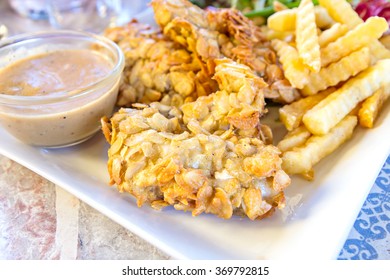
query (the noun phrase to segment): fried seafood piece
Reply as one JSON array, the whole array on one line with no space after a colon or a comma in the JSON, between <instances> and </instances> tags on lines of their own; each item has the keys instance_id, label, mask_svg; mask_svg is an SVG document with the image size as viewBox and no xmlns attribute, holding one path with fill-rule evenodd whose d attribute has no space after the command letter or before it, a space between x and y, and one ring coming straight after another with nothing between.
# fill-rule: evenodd
<instances>
[{"instance_id":1,"label":"fried seafood piece","mask_svg":"<svg viewBox=\"0 0 390 280\"><path fill-rule=\"evenodd\" d=\"M265 34L260 27L256 26L254 22L243 15L240 11L233 9L211 9L207 11L209 24L218 32L218 43L221 53L225 56L250 67L253 70L268 84L268 88L264 92L265 97L277 102L286 103L290 103L300 98L300 94L289 82L285 77L281 66L277 59L276 54Z\"/></svg>"},{"instance_id":2,"label":"fried seafood piece","mask_svg":"<svg viewBox=\"0 0 390 280\"><path fill-rule=\"evenodd\" d=\"M223 55L234 60L244 64L250 67L258 73L264 76L266 65L275 63L275 54L269 47L269 42L260 28L254 24L254 22L244 16L240 11L233 9L209 9L207 12L207 19L210 24L210 28L218 32L218 44Z\"/></svg>"},{"instance_id":3,"label":"fried seafood piece","mask_svg":"<svg viewBox=\"0 0 390 280\"><path fill-rule=\"evenodd\" d=\"M197 54L205 61L210 59L221 58L217 37L218 37L218 33L214 30L210 28L210 24L207 18L207 13L202 9L188 1L178 0L152 0L151 4L153 8L156 22L162 29L165 35L172 40L184 46L188 50Z\"/></svg>"},{"instance_id":4,"label":"fried seafood piece","mask_svg":"<svg viewBox=\"0 0 390 280\"><path fill-rule=\"evenodd\" d=\"M105 31L105 36L116 42L125 54L126 62L122 81L117 102L117 106L124 106L128 107L135 103L142 103L147 104L157 101L161 101L165 104L170 105L179 106L184 103L196 100L199 96L203 96L215 91L217 86L215 81L211 79L214 70L214 66L204 64L194 53L190 53L180 45L164 37L159 30L154 29L147 25L139 23L134 20L125 26L109 28Z\"/></svg>"},{"instance_id":5,"label":"fried seafood piece","mask_svg":"<svg viewBox=\"0 0 390 280\"><path fill-rule=\"evenodd\" d=\"M291 86L287 79L285 79L281 66L277 61L275 53L265 35L260 28L254 24L254 22L244 16L240 11L233 9L215 9L203 10L186 0L152 0L152 5L154 9L156 22L160 25L165 35L172 40L182 45L191 52L195 52L203 61L224 57L230 58L237 62L247 65L266 81L269 86L265 93L265 97L284 103L290 103L300 98L299 92Z\"/></svg>"},{"instance_id":6,"label":"fried seafood piece","mask_svg":"<svg viewBox=\"0 0 390 280\"><path fill-rule=\"evenodd\" d=\"M111 180L110 184L115 184L120 192L128 192L136 198L139 207L146 203L157 209L171 205L177 210L191 211L194 217L202 213L210 213L225 219L231 218L233 214L243 214L253 220L263 218L273 213L274 208L284 208L285 200L283 191L290 183L290 178L281 168L280 150L271 145L265 145L260 139L231 137L228 133L221 136L200 133L194 134L181 125L181 114L179 109L153 102L151 105L140 110L134 109L121 109L109 120L103 117L102 122L103 132L111 146L108 152L108 168Z\"/></svg>"},{"instance_id":7,"label":"fried seafood piece","mask_svg":"<svg viewBox=\"0 0 390 280\"><path fill-rule=\"evenodd\" d=\"M209 133L219 135L230 129L238 129L238 134L248 137L258 137L261 131L260 118L266 112L263 92L266 85L262 78L258 77L249 67L226 58L220 60L216 60L216 65L214 77L218 84L219 90L207 96L200 97L194 102L185 103L181 108L183 112L183 120L185 124L189 124L194 119L203 130Z\"/></svg>"}]
</instances>

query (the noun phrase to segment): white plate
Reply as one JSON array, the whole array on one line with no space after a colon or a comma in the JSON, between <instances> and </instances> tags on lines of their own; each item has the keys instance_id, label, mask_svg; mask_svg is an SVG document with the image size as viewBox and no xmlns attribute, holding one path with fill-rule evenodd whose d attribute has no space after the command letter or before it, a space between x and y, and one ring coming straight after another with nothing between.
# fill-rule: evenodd
<instances>
[{"instance_id":1,"label":"white plate","mask_svg":"<svg viewBox=\"0 0 390 280\"><path fill-rule=\"evenodd\" d=\"M293 177L293 182L286 192L287 197L295 197L302 195L300 203L286 219L286 212L278 212L271 217L260 221L252 221L237 216L229 220L223 220L210 215L202 215L194 218L190 214L167 208L160 212L153 210L146 206L138 208L133 198L128 195L118 193L114 187L109 187L106 166L108 145L100 133L88 141L78 146L55 150L35 148L22 144L0 128L0 153L27 167L70 192L99 211L172 256L179 259L322 259L335 259L343 245L361 207L390 151L390 118L386 118L390 106L387 106L377 121L376 128L371 130L357 129L352 139L333 154L316 166L316 177L314 182L307 182L298 177ZM140 20L151 22L150 10L138 16ZM280 123L276 129L276 134L280 134ZM269 118L271 125L276 117Z\"/></svg>"},{"instance_id":2,"label":"white plate","mask_svg":"<svg viewBox=\"0 0 390 280\"><path fill-rule=\"evenodd\" d=\"M254 221L239 217L234 217L229 220L223 220L210 215L192 217L190 213L181 212L168 208L160 212L146 206L138 208L133 198L128 195L117 192L116 188L107 186L108 178L106 167L108 145L100 132L88 141L77 146L55 150L36 148L24 145L0 128L0 153L20 163L65 189L123 226L161 249L175 258L182 259L330 259L336 258L371 187L390 151L390 118L386 118L390 106L387 106L378 120L376 128L371 130L357 129L352 139L333 154L316 166L316 178L312 183L293 176L293 182L286 192L287 197L294 197L302 193L302 200L287 219L281 211L266 220Z\"/></svg>"}]
</instances>

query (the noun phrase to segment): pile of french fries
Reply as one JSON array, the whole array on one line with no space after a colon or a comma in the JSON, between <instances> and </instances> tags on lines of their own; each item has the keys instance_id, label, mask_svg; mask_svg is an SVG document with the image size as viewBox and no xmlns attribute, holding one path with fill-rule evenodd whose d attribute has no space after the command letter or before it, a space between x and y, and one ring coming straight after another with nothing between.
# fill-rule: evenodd
<instances>
[{"instance_id":1,"label":"pile of french fries","mask_svg":"<svg viewBox=\"0 0 390 280\"><path fill-rule=\"evenodd\" d=\"M319 0L319 6L314 6L311 0L302 0L298 8L279 11L269 18L267 24L273 35L272 45L277 53L287 78L293 86L300 90L303 98L280 108L280 119L288 131L287 135L277 145L283 153L283 169L290 174L300 174L309 180L314 178L313 166L323 158L331 153L352 136L354 130L358 123L363 127L372 128L383 104L390 95L390 52L378 41L389 27L385 18L373 17L364 22L346 0Z\"/></svg>"}]
</instances>

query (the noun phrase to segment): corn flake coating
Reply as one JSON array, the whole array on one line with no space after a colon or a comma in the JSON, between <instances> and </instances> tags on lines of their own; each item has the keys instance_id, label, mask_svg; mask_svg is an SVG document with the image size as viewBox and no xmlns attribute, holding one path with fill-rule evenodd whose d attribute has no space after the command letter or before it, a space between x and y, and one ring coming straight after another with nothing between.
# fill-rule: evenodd
<instances>
[{"instance_id":1,"label":"corn flake coating","mask_svg":"<svg viewBox=\"0 0 390 280\"><path fill-rule=\"evenodd\" d=\"M264 79L269 86L265 92L265 97L283 103L290 103L300 98L299 92L293 88L283 74L281 67L277 62L275 53L272 49L269 42L261 29L239 11L232 9L217 9L203 10L197 7L186 0L152 0L152 4L155 14L156 21L160 26L167 37L183 46L189 51L197 54L203 61L207 61L227 57L237 62L248 66Z\"/></svg>"},{"instance_id":2,"label":"corn flake coating","mask_svg":"<svg viewBox=\"0 0 390 280\"><path fill-rule=\"evenodd\" d=\"M102 118L102 131L110 144L108 166L112 186L116 185L121 192L128 192L136 198L138 205L149 204L158 210L171 204L177 210L191 211L194 216L206 212L228 220L233 214L243 214L252 219L260 219L272 214L275 208L283 208L285 203L283 191L290 183L290 178L281 168L282 163L279 149L272 145L272 132L269 127L260 123L260 118L266 113L264 96L283 102L290 102L299 97L284 76L273 51L258 31L250 26L251 22L235 11L226 9L217 14L207 13L186 1L171 1L157 0L152 3L155 9L156 19L163 31L153 30L147 26L133 21L127 26L108 29L105 35L115 41L125 53L126 61L125 73L118 101L119 106L132 106L137 109L122 109L110 119ZM207 18L217 18L217 27L213 27ZM227 20L237 23L223 27ZM223 50L220 43L225 41L232 44L224 44ZM168 4L156 8L156 4Z\"/></svg>"},{"instance_id":3,"label":"corn flake coating","mask_svg":"<svg viewBox=\"0 0 390 280\"><path fill-rule=\"evenodd\" d=\"M165 35L172 40L182 45L188 50L197 54L204 60L221 58L221 55L217 39L218 33L209 26L210 24L207 18L207 13L197 6L186 0L152 0L151 4L153 8L157 24L161 27L164 34Z\"/></svg>"},{"instance_id":4,"label":"corn flake coating","mask_svg":"<svg viewBox=\"0 0 390 280\"><path fill-rule=\"evenodd\" d=\"M111 145L108 153L109 157L108 168L111 179L111 184L116 184L120 192L127 192L136 197L138 206L148 203L154 208L160 209L171 204L177 210L191 211L194 216L204 213L210 213L225 219L231 218L233 214L243 214L252 219L260 219L271 214L274 208L283 208L285 203L283 191L290 183L290 178L281 168L280 150L271 145L265 145L261 140L254 138L227 137L202 133L194 134L179 125L181 117L180 111L173 107L165 106L158 103L153 103L148 107L141 110L131 109L122 109L109 120L106 118L102 119L102 124L107 140Z\"/></svg>"},{"instance_id":5,"label":"corn flake coating","mask_svg":"<svg viewBox=\"0 0 390 280\"><path fill-rule=\"evenodd\" d=\"M216 72L213 78L218 82L220 90L205 97L199 97L196 101L184 104L181 108L183 112L183 119L186 124L192 120L196 120L204 130L213 133L220 131L222 133L230 128L237 128L246 133L246 136L256 137L260 121L260 117L266 112L263 91L266 86L263 80L256 75L249 67L236 63L230 59L216 60Z\"/></svg>"},{"instance_id":6,"label":"corn flake coating","mask_svg":"<svg viewBox=\"0 0 390 280\"><path fill-rule=\"evenodd\" d=\"M216 82L211 79L214 66L206 64L178 44L164 38L159 30L153 30L150 26L133 21L125 26L110 28L105 31L105 36L111 39L119 45L125 55L126 63L122 83L120 87L119 96L116 105L129 107L134 103L141 103L148 104L152 102L161 101L165 104L170 105L179 106L183 103L193 101L200 96L207 95L216 90Z\"/></svg>"}]
</instances>

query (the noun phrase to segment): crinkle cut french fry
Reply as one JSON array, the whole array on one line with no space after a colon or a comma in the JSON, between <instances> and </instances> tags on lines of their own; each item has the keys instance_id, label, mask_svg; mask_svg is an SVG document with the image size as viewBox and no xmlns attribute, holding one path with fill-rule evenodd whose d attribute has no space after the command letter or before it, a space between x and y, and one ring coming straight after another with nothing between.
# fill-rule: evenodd
<instances>
[{"instance_id":1,"label":"crinkle cut french fry","mask_svg":"<svg viewBox=\"0 0 390 280\"><path fill-rule=\"evenodd\" d=\"M336 21L340 23L345 24L347 25L349 29L352 29L363 22L363 21L348 2L345 0L319 0L319 4L327 10L329 15Z\"/></svg>"},{"instance_id":2,"label":"crinkle cut french fry","mask_svg":"<svg viewBox=\"0 0 390 280\"><path fill-rule=\"evenodd\" d=\"M336 90L333 88L329 88L329 89L314 95L303 98L290 104L285 105L279 109L279 117L281 121L285 126L288 131L298 128L301 124L303 115L332 92Z\"/></svg>"},{"instance_id":3,"label":"crinkle cut french fry","mask_svg":"<svg viewBox=\"0 0 390 280\"><path fill-rule=\"evenodd\" d=\"M318 41L317 29L315 21L314 6L312 0L302 0L299 6L297 11L296 32L296 45L298 52L299 56L302 60L305 65L309 66L311 70L318 73L321 67L320 54L320 49Z\"/></svg>"},{"instance_id":4,"label":"crinkle cut french fry","mask_svg":"<svg viewBox=\"0 0 390 280\"><path fill-rule=\"evenodd\" d=\"M384 32L388 29L388 25L386 20L381 17L370 17L367 21L359 25L355 29L351 30L346 34L335 41L336 42L329 43L326 47L321 50L321 63L322 67L324 67L331 63L336 61L356 50L361 48L369 44L375 40L381 37Z\"/></svg>"},{"instance_id":5,"label":"crinkle cut french fry","mask_svg":"<svg viewBox=\"0 0 390 280\"><path fill-rule=\"evenodd\" d=\"M347 25L342 24L338 23L333 24L330 28L325 30L320 34L318 39L320 47L323 48L327 46L330 43L335 41L340 37L344 35L348 32L348 28Z\"/></svg>"},{"instance_id":6,"label":"crinkle cut french fry","mask_svg":"<svg viewBox=\"0 0 390 280\"><path fill-rule=\"evenodd\" d=\"M319 0L319 4L326 9L331 17L338 22L347 25L350 30L353 29L360 24L364 22L348 2L344 0ZM383 46L378 40L374 40L369 43L370 48L371 52L376 60L385 59L390 58L390 51Z\"/></svg>"},{"instance_id":7,"label":"crinkle cut french fry","mask_svg":"<svg viewBox=\"0 0 390 280\"><path fill-rule=\"evenodd\" d=\"M307 112L303 117L303 122L310 132L317 135L322 135L327 133L352 110L362 101L370 96L381 87L390 87L390 79L388 79L388 74L390 71L390 59L378 61L375 65L368 68L355 77L350 79L340 88L328 96Z\"/></svg>"},{"instance_id":8,"label":"crinkle cut french fry","mask_svg":"<svg viewBox=\"0 0 390 280\"><path fill-rule=\"evenodd\" d=\"M279 39L286 42L291 42L295 41L295 32L291 31L277 31L267 28L266 32L266 36L268 40Z\"/></svg>"},{"instance_id":9,"label":"crinkle cut french fry","mask_svg":"<svg viewBox=\"0 0 390 280\"><path fill-rule=\"evenodd\" d=\"M376 40L369 43L369 47L372 54L375 59L376 60L372 62L376 62L377 60L384 59L389 59L390 57L390 50L385 47L380 41Z\"/></svg>"},{"instance_id":10,"label":"crinkle cut french fry","mask_svg":"<svg viewBox=\"0 0 390 280\"><path fill-rule=\"evenodd\" d=\"M269 28L278 31L295 31L296 25L296 14L297 10L296 8L290 9L277 12L270 16L267 20L267 24ZM334 24L334 20L332 19L324 8L317 5L314 9L315 14L316 26L320 28L327 28Z\"/></svg>"},{"instance_id":11,"label":"crinkle cut french fry","mask_svg":"<svg viewBox=\"0 0 390 280\"><path fill-rule=\"evenodd\" d=\"M295 30L296 14L296 9L289 9L287 10L280 11L276 13L275 13L268 18L267 20L267 24L270 29L277 31L293 31Z\"/></svg>"},{"instance_id":12,"label":"crinkle cut french fry","mask_svg":"<svg viewBox=\"0 0 390 280\"><path fill-rule=\"evenodd\" d=\"M283 152L285 152L291 150L295 147L298 147L304 144L308 138L312 135L307 129L306 127L302 125L286 134L284 138L278 143L277 147Z\"/></svg>"},{"instance_id":13,"label":"crinkle cut french fry","mask_svg":"<svg viewBox=\"0 0 390 280\"><path fill-rule=\"evenodd\" d=\"M276 39L272 41L272 46L276 51L283 68L285 76L292 86L296 88L301 89L307 84L308 80L309 69L305 67L305 65L301 62L299 58L298 51L287 43L280 40Z\"/></svg>"},{"instance_id":14,"label":"crinkle cut french fry","mask_svg":"<svg viewBox=\"0 0 390 280\"><path fill-rule=\"evenodd\" d=\"M323 29L327 29L331 27L332 25L336 23L333 18L329 15L328 11L323 7L319 6L315 6L314 8L316 20L316 24L318 28Z\"/></svg>"},{"instance_id":15,"label":"crinkle cut french fry","mask_svg":"<svg viewBox=\"0 0 390 280\"><path fill-rule=\"evenodd\" d=\"M351 137L354 129L357 123L357 116L347 116L326 134L322 136L311 136L304 145L293 149L284 153L282 159L282 168L289 174L305 174L312 170L313 166L319 162L322 159L334 151L347 140Z\"/></svg>"},{"instance_id":16,"label":"crinkle cut french fry","mask_svg":"<svg viewBox=\"0 0 390 280\"><path fill-rule=\"evenodd\" d=\"M301 90L304 95L312 95L331 86L334 86L338 84L342 81L346 81L346 80L362 71L370 66L370 55L369 48L366 47L354 52L338 61L333 63L326 67L321 69L319 73L315 73L311 72L309 75L309 81L307 85Z\"/></svg>"},{"instance_id":17,"label":"crinkle cut french fry","mask_svg":"<svg viewBox=\"0 0 390 280\"><path fill-rule=\"evenodd\" d=\"M363 102L361 107L358 113L359 123L362 127L371 128L374 126L374 123L383 105L390 96L390 88L388 87L386 88L381 88L375 92L372 96L369 97Z\"/></svg>"}]
</instances>

